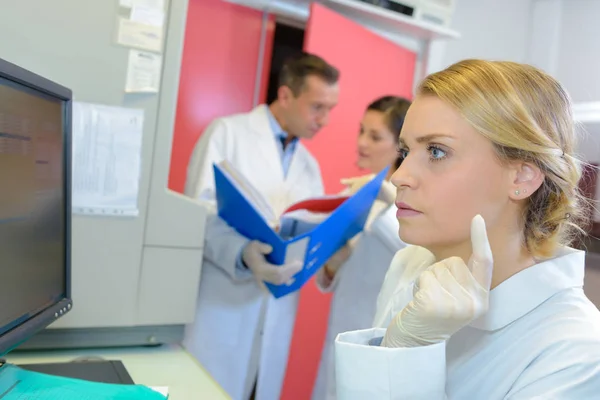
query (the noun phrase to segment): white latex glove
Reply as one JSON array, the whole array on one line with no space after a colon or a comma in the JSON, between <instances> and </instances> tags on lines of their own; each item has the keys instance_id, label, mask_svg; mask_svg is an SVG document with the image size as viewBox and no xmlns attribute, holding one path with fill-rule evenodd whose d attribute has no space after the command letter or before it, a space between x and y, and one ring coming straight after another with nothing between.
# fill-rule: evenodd
<instances>
[{"instance_id":1,"label":"white latex glove","mask_svg":"<svg viewBox=\"0 0 600 400\"><path fill-rule=\"evenodd\" d=\"M460 257L451 257L434 264L420 275L416 285L413 299L401 312L396 315L388 327L382 343L384 347L410 347L423 346L446 341L456 332L483 314L488 311L488 300L493 268L493 258L486 231L485 222L479 214L471 222L471 237L473 253L467 266Z\"/></svg>"},{"instance_id":2,"label":"white latex glove","mask_svg":"<svg viewBox=\"0 0 600 400\"><path fill-rule=\"evenodd\" d=\"M347 189L350 196L354 194L375 177L375 174L369 174L360 176L341 179L340 183L346 186ZM389 204L392 204L395 200L396 194L396 190L394 186L389 182L384 180L381 187L380 191L378 194L377 199Z\"/></svg>"},{"instance_id":3,"label":"white latex glove","mask_svg":"<svg viewBox=\"0 0 600 400\"><path fill-rule=\"evenodd\" d=\"M346 178L341 179L340 182L342 185L346 186L349 192L350 196L354 194L359 190L367 183L372 180L375 176L375 174L368 174L364 175Z\"/></svg>"},{"instance_id":4,"label":"white latex glove","mask_svg":"<svg viewBox=\"0 0 600 400\"><path fill-rule=\"evenodd\" d=\"M294 275L298 273L302 268L302 264L298 262L282 265L275 265L268 262L264 257L272 252L272 246L258 241L252 241L242 250L242 259L246 266L253 272L254 276L258 279L275 285L290 284Z\"/></svg>"}]
</instances>

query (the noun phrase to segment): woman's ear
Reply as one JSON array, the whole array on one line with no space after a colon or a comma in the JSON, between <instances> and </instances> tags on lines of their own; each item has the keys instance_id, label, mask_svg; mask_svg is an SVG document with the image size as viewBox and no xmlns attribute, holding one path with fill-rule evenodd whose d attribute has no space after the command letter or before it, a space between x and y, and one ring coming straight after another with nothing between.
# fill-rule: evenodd
<instances>
[{"instance_id":1,"label":"woman's ear","mask_svg":"<svg viewBox=\"0 0 600 400\"><path fill-rule=\"evenodd\" d=\"M509 197L516 201L525 199L532 195L542 184L545 178L545 177L539 167L531 163L520 162L513 165L512 183L509 187L510 192Z\"/></svg>"}]
</instances>

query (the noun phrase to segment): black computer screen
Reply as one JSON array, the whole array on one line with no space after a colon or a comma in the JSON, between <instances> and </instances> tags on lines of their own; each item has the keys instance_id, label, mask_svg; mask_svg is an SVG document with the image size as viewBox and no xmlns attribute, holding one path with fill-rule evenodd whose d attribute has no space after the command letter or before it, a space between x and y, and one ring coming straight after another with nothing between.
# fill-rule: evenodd
<instances>
[{"instance_id":1,"label":"black computer screen","mask_svg":"<svg viewBox=\"0 0 600 400\"><path fill-rule=\"evenodd\" d=\"M66 286L65 253L65 237L64 154L63 145L64 105L63 101L0 77L0 336L4 333L65 297Z\"/></svg>"}]
</instances>

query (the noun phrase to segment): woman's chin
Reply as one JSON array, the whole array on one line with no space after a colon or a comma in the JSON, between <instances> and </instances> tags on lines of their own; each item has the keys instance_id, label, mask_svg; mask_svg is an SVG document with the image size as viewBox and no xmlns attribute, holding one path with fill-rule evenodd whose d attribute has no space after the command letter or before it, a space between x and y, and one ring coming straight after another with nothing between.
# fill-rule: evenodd
<instances>
[{"instance_id":1,"label":"woman's chin","mask_svg":"<svg viewBox=\"0 0 600 400\"><path fill-rule=\"evenodd\" d=\"M370 162L369 164L368 160L360 159L356 162L356 166L361 170L370 170Z\"/></svg>"},{"instance_id":2,"label":"woman's chin","mask_svg":"<svg viewBox=\"0 0 600 400\"><path fill-rule=\"evenodd\" d=\"M417 232L413 227L413 229L406 227L403 228L401 224L398 231L398 236L404 243L415 246L426 247L429 242L427 238L431 236L426 234Z\"/></svg>"}]
</instances>

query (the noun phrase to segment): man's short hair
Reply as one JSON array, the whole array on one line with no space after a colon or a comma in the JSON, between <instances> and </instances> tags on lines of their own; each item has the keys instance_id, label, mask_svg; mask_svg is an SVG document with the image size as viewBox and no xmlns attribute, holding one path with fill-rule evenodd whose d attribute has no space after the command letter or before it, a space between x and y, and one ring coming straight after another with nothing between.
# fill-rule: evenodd
<instances>
[{"instance_id":1,"label":"man's short hair","mask_svg":"<svg viewBox=\"0 0 600 400\"><path fill-rule=\"evenodd\" d=\"M329 84L333 85L337 83L339 78L339 73L338 69L328 63L320 57L313 54L303 52L285 60L279 75L279 87L286 86L290 88L294 96L298 96L301 92L308 76L316 76L322 79Z\"/></svg>"}]
</instances>

